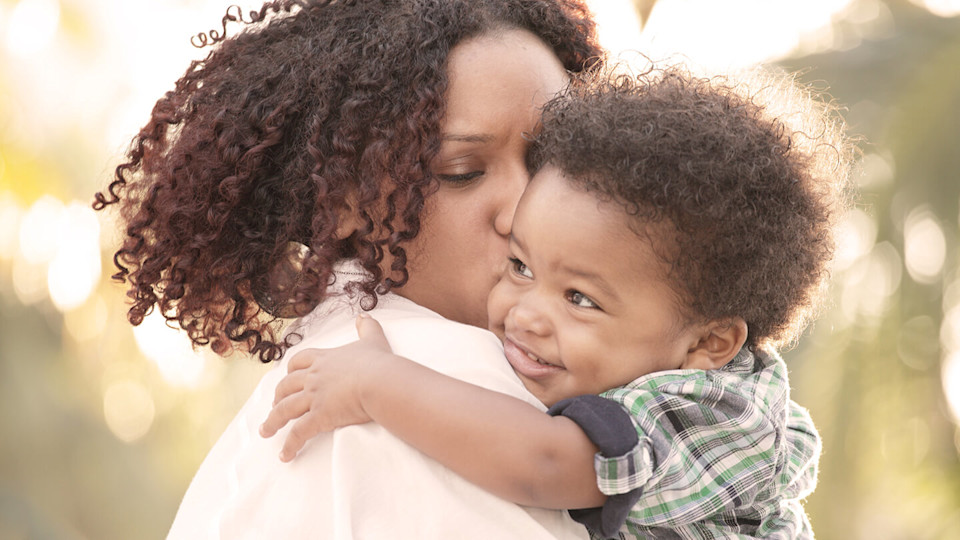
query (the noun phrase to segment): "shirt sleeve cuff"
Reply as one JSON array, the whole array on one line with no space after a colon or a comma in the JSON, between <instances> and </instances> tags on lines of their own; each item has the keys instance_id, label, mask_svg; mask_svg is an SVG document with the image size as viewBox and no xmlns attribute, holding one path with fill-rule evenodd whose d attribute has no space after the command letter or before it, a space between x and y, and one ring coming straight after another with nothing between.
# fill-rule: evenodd
<instances>
[{"instance_id":1,"label":"shirt sleeve cuff","mask_svg":"<svg viewBox=\"0 0 960 540\"><path fill-rule=\"evenodd\" d=\"M618 403L596 395L583 395L562 400L548 409L547 413L553 416L564 416L574 421L597 447L602 455L615 457L624 455L636 446L639 440L635 427L627 411Z\"/></svg>"},{"instance_id":2,"label":"shirt sleeve cuff","mask_svg":"<svg viewBox=\"0 0 960 540\"><path fill-rule=\"evenodd\" d=\"M606 538L615 537L627 518L631 509L642 494L642 488L633 486L642 486L652 473L651 459L647 445L642 445L635 426L629 414L620 404L596 395L584 395L560 401L546 412L553 416L563 415L577 423L599 450L594 463L600 491L609 497L603 506L596 508L569 510L571 517ZM639 472L647 478L638 478ZM638 472L638 465L645 465Z\"/></svg>"}]
</instances>

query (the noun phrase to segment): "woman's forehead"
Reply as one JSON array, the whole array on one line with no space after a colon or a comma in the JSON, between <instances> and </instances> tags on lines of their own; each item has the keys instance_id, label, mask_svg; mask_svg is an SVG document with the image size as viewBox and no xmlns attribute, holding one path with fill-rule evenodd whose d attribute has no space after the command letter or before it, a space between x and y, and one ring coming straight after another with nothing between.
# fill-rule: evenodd
<instances>
[{"instance_id":1,"label":"woman's forehead","mask_svg":"<svg viewBox=\"0 0 960 540\"><path fill-rule=\"evenodd\" d=\"M516 115L533 112L539 117L539 108L568 84L568 76L559 60L549 47L528 30L512 29L491 34L484 34L457 45L451 53L448 64L449 85L446 95L446 118L445 133L458 133L462 131L455 123L460 118L473 121L490 120L507 120ZM492 115L501 118L488 118Z\"/></svg>"}]
</instances>

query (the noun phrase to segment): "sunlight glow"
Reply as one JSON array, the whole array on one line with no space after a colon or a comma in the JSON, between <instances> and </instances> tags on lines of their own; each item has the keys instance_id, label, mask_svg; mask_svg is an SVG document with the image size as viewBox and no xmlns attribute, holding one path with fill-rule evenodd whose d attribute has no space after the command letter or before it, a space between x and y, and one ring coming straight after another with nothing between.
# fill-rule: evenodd
<instances>
[{"instance_id":1,"label":"sunlight glow","mask_svg":"<svg viewBox=\"0 0 960 540\"><path fill-rule=\"evenodd\" d=\"M79 342L93 339L100 335L105 329L108 316L108 310L105 300L100 296L96 296L76 309L68 311L64 314L64 327L72 338Z\"/></svg>"},{"instance_id":2,"label":"sunlight glow","mask_svg":"<svg viewBox=\"0 0 960 540\"><path fill-rule=\"evenodd\" d=\"M960 305L956 305L946 310L945 311L940 331L940 341L944 350L950 353L960 353Z\"/></svg>"},{"instance_id":3,"label":"sunlight glow","mask_svg":"<svg viewBox=\"0 0 960 540\"><path fill-rule=\"evenodd\" d=\"M47 263L53 259L59 246L60 223L64 215L65 207L61 201L51 195L44 195L34 202L24 216L20 224L19 235L19 248L24 259L31 264L38 264Z\"/></svg>"},{"instance_id":4,"label":"sunlight glow","mask_svg":"<svg viewBox=\"0 0 960 540\"><path fill-rule=\"evenodd\" d=\"M910 0L914 3L922 6L934 14L943 17L951 17L960 14L960 0Z\"/></svg>"},{"instance_id":5,"label":"sunlight glow","mask_svg":"<svg viewBox=\"0 0 960 540\"><path fill-rule=\"evenodd\" d=\"M947 356L942 363L941 372L941 378L943 387L943 391L951 414L955 423L960 423L960 349Z\"/></svg>"},{"instance_id":6,"label":"sunlight glow","mask_svg":"<svg viewBox=\"0 0 960 540\"><path fill-rule=\"evenodd\" d=\"M46 296L47 285L46 280L46 266L41 263L32 263L19 255L14 258L12 266L12 281L15 294L20 302L25 305L31 305L42 301Z\"/></svg>"},{"instance_id":7,"label":"sunlight glow","mask_svg":"<svg viewBox=\"0 0 960 540\"><path fill-rule=\"evenodd\" d=\"M16 248L20 220L22 212L13 195L8 191L0 192L0 260L10 259L14 256L14 252Z\"/></svg>"},{"instance_id":8,"label":"sunlight glow","mask_svg":"<svg viewBox=\"0 0 960 540\"><path fill-rule=\"evenodd\" d=\"M632 0L590 0L589 4L598 28L600 43L605 49L616 52L637 48L639 43L641 30L640 21L634 9Z\"/></svg>"},{"instance_id":9,"label":"sunlight glow","mask_svg":"<svg viewBox=\"0 0 960 540\"><path fill-rule=\"evenodd\" d=\"M943 268L946 257L946 242L944 234L938 219L928 207L920 207L912 211L905 221L904 234L904 253L906 266L911 278L920 283L933 283L937 281Z\"/></svg>"},{"instance_id":10,"label":"sunlight glow","mask_svg":"<svg viewBox=\"0 0 960 540\"><path fill-rule=\"evenodd\" d=\"M892 156L885 156L875 153L868 153L862 158L860 165L862 172L858 179L858 184L861 189L878 189L886 187L892 184L895 178L895 166Z\"/></svg>"},{"instance_id":11,"label":"sunlight glow","mask_svg":"<svg viewBox=\"0 0 960 540\"><path fill-rule=\"evenodd\" d=\"M50 264L48 272L48 289L54 305L61 311L67 311L84 303L100 280L101 270L100 249L99 242L100 230L96 215L90 206L75 200L66 208L60 227L57 252Z\"/></svg>"},{"instance_id":12,"label":"sunlight glow","mask_svg":"<svg viewBox=\"0 0 960 540\"><path fill-rule=\"evenodd\" d=\"M937 324L930 315L920 315L911 318L904 322L899 329L897 341L897 352L903 364L918 371L926 371L936 362L940 360L940 351Z\"/></svg>"},{"instance_id":13,"label":"sunlight glow","mask_svg":"<svg viewBox=\"0 0 960 540\"><path fill-rule=\"evenodd\" d=\"M198 351L193 350L191 343L183 332L167 326L165 318L155 309L140 325L132 328L136 341L143 354L155 363L164 379L176 386L195 387L200 384L206 363L205 357Z\"/></svg>"},{"instance_id":14,"label":"sunlight glow","mask_svg":"<svg viewBox=\"0 0 960 540\"><path fill-rule=\"evenodd\" d=\"M925 418L914 417L904 422L888 426L881 434L879 448L881 456L888 460L907 460L915 466L919 465L930 450L931 436L929 424Z\"/></svg>"},{"instance_id":15,"label":"sunlight glow","mask_svg":"<svg viewBox=\"0 0 960 540\"><path fill-rule=\"evenodd\" d=\"M155 416L155 406L154 401L148 389L138 382L131 380L124 380L111 384L104 393L103 400L104 417L108 427L115 436L124 442L131 443L143 437L150 430Z\"/></svg>"},{"instance_id":16,"label":"sunlight glow","mask_svg":"<svg viewBox=\"0 0 960 540\"><path fill-rule=\"evenodd\" d=\"M857 261L851 268L844 283L840 306L848 320L857 320L861 315L877 320L883 316L889 306L890 298L899 288L902 277L902 265L900 256L895 247L887 241L875 245L869 255Z\"/></svg>"},{"instance_id":17,"label":"sunlight glow","mask_svg":"<svg viewBox=\"0 0 960 540\"><path fill-rule=\"evenodd\" d=\"M848 268L856 261L871 251L876 241L877 235L877 225L875 219L859 208L855 208L845 214L838 227L837 238L838 244L834 262L834 270L844 270Z\"/></svg>"},{"instance_id":18,"label":"sunlight glow","mask_svg":"<svg viewBox=\"0 0 960 540\"><path fill-rule=\"evenodd\" d=\"M25 59L39 51L46 49L53 41L56 35L60 17L60 3L56 0L20 0L14 8L7 23L6 48L12 55Z\"/></svg>"},{"instance_id":19,"label":"sunlight glow","mask_svg":"<svg viewBox=\"0 0 960 540\"><path fill-rule=\"evenodd\" d=\"M656 4L636 48L655 58L681 54L708 70L725 70L741 68L759 62L767 62L784 56L797 49L805 42L816 41L817 49L832 46L832 38L822 34L831 32L830 21L848 8L853 0L810 0L803 2L771 2L767 0L734 0L723 2L712 0L662 0Z\"/></svg>"},{"instance_id":20,"label":"sunlight glow","mask_svg":"<svg viewBox=\"0 0 960 540\"><path fill-rule=\"evenodd\" d=\"M11 212L12 217L0 218L0 225L12 228L0 236L4 238L16 231L19 248L14 260L13 273L14 284L18 297L25 303L35 303L48 293L55 306L62 311L77 307L85 301L99 282L101 274L100 247L99 243L100 229L95 212L84 202L74 201L66 206L53 196L45 195L38 199L21 218L17 227L17 212ZM4 253L11 248L12 240L4 239L0 244Z\"/></svg>"}]
</instances>

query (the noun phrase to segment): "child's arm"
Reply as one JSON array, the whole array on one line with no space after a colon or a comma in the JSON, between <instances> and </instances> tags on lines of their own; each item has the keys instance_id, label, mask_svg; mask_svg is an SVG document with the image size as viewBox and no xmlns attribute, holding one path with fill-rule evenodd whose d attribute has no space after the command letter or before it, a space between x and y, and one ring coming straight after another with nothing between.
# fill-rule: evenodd
<instances>
[{"instance_id":1,"label":"child's arm","mask_svg":"<svg viewBox=\"0 0 960 540\"><path fill-rule=\"evenodd\" d=\"M503 498L524 505L551 508L588 508L602 505L606 498L598 489L593 463L597 449L576 423L562 416L551 417L518 399L452 378L393 354L377 321L365 316L356 321L361 340L339 349L303 351L291 359L288 376L278 385L274 407L261 429L261 435L271 436L289 421L298 417L286 441L280 458L289 462L309 438L320 432L371 420L470 481Z\"/></svg>"}]
</instances>

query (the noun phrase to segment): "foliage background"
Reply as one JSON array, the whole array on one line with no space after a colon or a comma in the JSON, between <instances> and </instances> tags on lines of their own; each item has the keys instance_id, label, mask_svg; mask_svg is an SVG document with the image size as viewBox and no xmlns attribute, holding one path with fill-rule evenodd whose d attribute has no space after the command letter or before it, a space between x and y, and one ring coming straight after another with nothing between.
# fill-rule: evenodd
<instances>
[{"instance_id":1,"label":"foliage background","mask_svg":"<svg viewBox=\"0 0 960 540\"><path fill-rule=\"evenodd\" d=\"M89 196L107 181L120 153L154 101L200 53L189 46L189 36L216 25L227 4L210 0L0 0L0 471L0 538L117 539L162 537L193 471L265 368L246 358L221 359L190 351L179 335L152 320L134 334L125 320L122 291L108 280L116 231L108 216L91 219ZM957 249L960 172L960 6L949 0L835 0L824 23L809 23L790 44L781 44L783 17L802 18L826 2L738 1L709 3L679 0L603 0L594 3L611 47L667 52L680 48L709 67L766 60L801 73L800 80L825 89L844 110L851 132L863 136L859 205L846 222L846 241L834 274L833 305L788 356L796 400L809 407L826 440L819 488L806 505L820 539L960 539L960 435L960 268Z\"/></svg>"}]
</instances>

